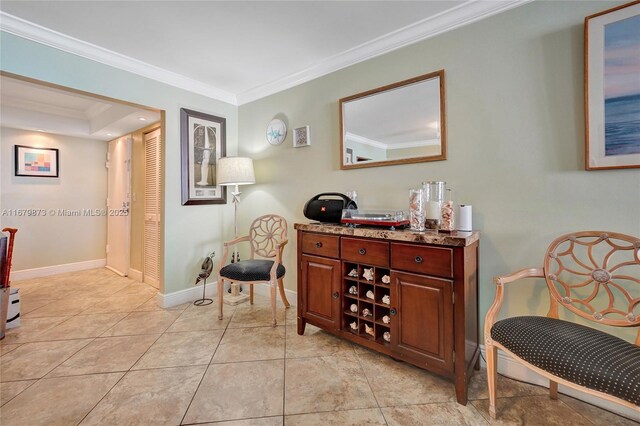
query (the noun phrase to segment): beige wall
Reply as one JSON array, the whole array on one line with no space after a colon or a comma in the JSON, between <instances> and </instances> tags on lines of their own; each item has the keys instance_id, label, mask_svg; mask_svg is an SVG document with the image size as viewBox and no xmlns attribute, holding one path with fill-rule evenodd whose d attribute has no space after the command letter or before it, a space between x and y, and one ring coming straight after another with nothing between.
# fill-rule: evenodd
<instances>
[{"instance_id":1,"label":"beige wall","mask_svg":"<svg viewBox=\"0 0 640 426\"><path fill-rule=\"evenodd\" d=\"M107 146L105 142L2 127L0 147L0 205L3 213L0 218L1 227L14 227L19 230L16 239L13 263L13 271L100 259L105 259L106 233L106 217L92 216L61 216L57 210L104 209L107 195L107 171L105 167ZM15 144L39 147L59 148L59 178L14 177L14 148ZM44 209L46 216L35 217L10 215L10 209Z\"/></svg>"},{"instance_id":2,"label":"beige wall","mask_svg":"<svg viewBox=\"0 0 640 426\"><path fill-rule=\"evenodd\" d=\"M494 297L493 276L532 266L540 266L547 246L559 234L578 230L603 229L640 236L640 169L588 172L584 170L583 17L612 7L621 2L533 2L519 8L359 64L240 107L239 112L240 154L254 157L258 184L244 187L243 201L240 207L240 229L246 229L251 218L269 212L283 214L290 223L291 243L286 250L287 288L296 288L295 239L292 223L306 220L301 212L305 201L318 192L359 190L359 207L366 209L408 209L407 191L425 180L444 180L454 189L454 202L474 205L474 227L481 232L480 255L480 310L481 322ZM339 170L339 98L440 69L446 69L448 161L351 170ZM513 286L508 292L504 311L511 314L546 314L548 303L543 282ZM292 149L290 133L281 146L269 146L264 137L266 125L277 113L286 116L288 128L310 125L314 144L308 148ZM630 339L631 330L617 332Z\"/></svg>"}]
</instances>

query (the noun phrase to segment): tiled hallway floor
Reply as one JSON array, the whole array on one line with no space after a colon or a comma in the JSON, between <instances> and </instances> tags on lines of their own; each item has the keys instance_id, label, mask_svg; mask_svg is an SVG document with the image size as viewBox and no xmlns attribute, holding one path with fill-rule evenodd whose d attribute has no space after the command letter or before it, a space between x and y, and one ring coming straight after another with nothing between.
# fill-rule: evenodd
<instances>
[{"instance_id":1,"label":"tiled hallway floor","mask_svg":"<svg viewBox=\"0 0 640 426\"><path fill-rule=\"evenodd\" d=\"M176 425L183 424L258 425L477 425L498 424L556 425L624 425L636 423L565 396L552 402L543 388L499 378L499 422L490 421L484 369L474 376L467 407L456 404L453 384L434 375L364 349L308 325L304 336L296 335L296 309L279 308L279 326L271 327L268 299L257 296L255 306L225 307L225 319L218 322L216 304L200 307L187 304L168 309L156 307L154 289L100 269L12 283L21 290L22 326L9 331L1 344L0 373L0 424L5 425Z\"/></svg>"}]
</instances>

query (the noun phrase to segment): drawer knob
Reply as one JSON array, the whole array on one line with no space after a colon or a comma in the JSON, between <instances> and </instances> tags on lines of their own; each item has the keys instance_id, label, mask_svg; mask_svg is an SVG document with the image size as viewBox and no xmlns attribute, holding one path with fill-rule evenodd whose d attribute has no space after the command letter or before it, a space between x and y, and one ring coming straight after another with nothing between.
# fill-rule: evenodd
<instances>
[{"instance_id":1,"label":"drawer knob","mask_svg":"<svg viewBox=\"0 0 640 426\"><path fill-rule=\"evenodd\" d=\"M332 295L333 299L337 299L339 298L339 294L338 292L334 292Z\"/></svg>"},{"instance_id":2,"label":"drawer knob","mask_svg":"<svg viewBox=\"0 0 640 426\"><path fill-rule=\"evenodd\" d=\"M397 314L397 310L395 308L391 308L390 310L390 314L393 316L395 316Z\"/></svg>"},{"instance_id":3,"label":"drawer knob","mask_svg":"<svg viewBox=\"0 0 640 426\"><path fill-rule=\"evenodd\" d=\"M321 248L323 246L322 242L316 242L315 247L317 248Z\"/></svg>"},{"instance_id":4,"label":"drawer knob","mask_svg":"<svg viewBox=\"0 0 640 426\"><path fill-rule=\"evenodd\" d=\"M415 258L415 262L417 263L421 263L423 262L423 258L420 256L416 256Z\"/></svg>"},{"instance_id":5,"label":"drawer knob","mask_svg":"<svg viewBox=\"0 0 640 426\"><path fill-rule=\"evenodd\" d=\"M365 255L366 253L366 249L362 248L359 249L359 254L361 255Z\"/></svg>"}]
</instances>

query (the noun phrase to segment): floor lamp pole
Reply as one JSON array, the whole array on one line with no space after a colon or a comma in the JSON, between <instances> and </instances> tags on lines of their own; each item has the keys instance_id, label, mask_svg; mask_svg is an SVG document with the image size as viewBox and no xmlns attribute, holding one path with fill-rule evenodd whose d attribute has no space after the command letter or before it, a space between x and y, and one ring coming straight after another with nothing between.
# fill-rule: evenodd
<instances>
[{"instance_id":1,"label":"floor lamp pole","mask_svg":"<svg viewBox=\"0 0 640 426\"><path fill-rule=\"evenodd\" d=\"M229 290L231 294L225 296L225 303L232 305L236 305L244 302L249 299L248 295L240 293L242 289L240 283L232 283ZM237 215L238 205L240 201L239 197L241 193L239 190L238 185L235 185L235 189L232 193L234 206L234 239L238 237L237 226ZM235 244L233 248L231 263L240 262L239 253L237 250L237 244Z\"/></svg>"}]
</instances>

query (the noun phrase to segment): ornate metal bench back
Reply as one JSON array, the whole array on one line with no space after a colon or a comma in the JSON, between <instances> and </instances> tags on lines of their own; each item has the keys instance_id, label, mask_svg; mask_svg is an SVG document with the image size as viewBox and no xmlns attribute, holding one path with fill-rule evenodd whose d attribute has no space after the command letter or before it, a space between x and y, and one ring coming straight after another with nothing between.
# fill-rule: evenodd
<instances>
[{"instance_id":1,"label":"ornate metal bench back","mask_svg":"<svg viewBox=\"0 0 640 426\"><path fill-rule=\"evenodd\" d=\"M584 318L604 324L615 326L640 326L640 239L623 234L594 231L586 231L561 236L550 245L545 256L544 268L545 278L552 298L565 307Z\"/></svg>"},{"instance_id":2,"label":"ornate metal bench back","mask_svg":"<svg viewBox=\"0 0 640 426\"><path fill-rule=\"evenodd\" d=\"M275 257L277 253L276 245L287 239L287 222L283 217L276 215L264 215L254 220L251 225L249 233L251 245L251 259L256 254L262 257L269 258Z\"/></svg>"}]
</instances>

